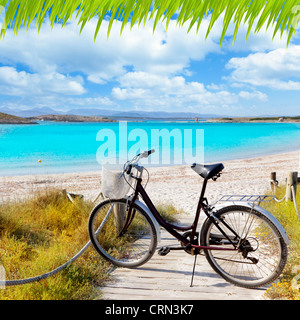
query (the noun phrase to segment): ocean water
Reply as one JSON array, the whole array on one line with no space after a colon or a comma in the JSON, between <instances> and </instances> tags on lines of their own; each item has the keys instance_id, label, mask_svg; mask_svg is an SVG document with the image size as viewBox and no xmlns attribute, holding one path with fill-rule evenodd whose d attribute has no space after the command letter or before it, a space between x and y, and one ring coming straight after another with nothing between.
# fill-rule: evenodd
<instances>
[{"instance_id":1,"label":"ocean water","mask_svg":"<svg viewBox=\"0 0 300 320\"><path fill-rule=\"evenodd\" d=\"M67 123L41 122L37 125L0 125L0 175L48 174L53 173L96 171L101 169L101 163L109 159L121 157L122 161L138 152L148 149L156 148L156 155L151 156L155 161L149 161L148 165L158 165L189 164L195 161L208 163L241 158L248 158L289 151L300 150L300 123L219 123L197 122L140 121L142 122L86 123Z\"/></svg>"}]
</instances>

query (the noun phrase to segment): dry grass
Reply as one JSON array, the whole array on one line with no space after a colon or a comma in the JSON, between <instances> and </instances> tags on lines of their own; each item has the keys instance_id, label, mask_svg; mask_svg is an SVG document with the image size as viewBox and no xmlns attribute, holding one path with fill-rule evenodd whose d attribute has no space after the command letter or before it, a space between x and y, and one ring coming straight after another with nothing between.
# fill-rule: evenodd
<instances>
[{"instance_id":1,"label":"dry grass","mask_svg":"<svg viewBox=\"0 0 300 320\"><path fill-rule=\"evenodd\" d=\"M282 225L288 236L290 244L289 247L289 255L287 264L283 273L279 281L273 283L272 287L267 290L266 297L272 299L277 299L300 300L300 279L300 273L300 222L297 217L293 202L286 202L284 201L280 203L272 202L264 206L264 207L276 217ZM277 192L276 196L281 199L284 195L285 189L281 188ZM300 206L300 194L298 189L297 199L298 209Z\"/></svg>"},{"instance_id":2,"label":"dry grass","mask_svg":"<svg viewBox=\"0 0 300 320\"><path fill-rule=\"evenodd\" d=\"M89 240L87 226L88 217L93 206L90 202L78 199L75 203L70 202L64 194L57 190L47 190L21 202L11 202L0 205L0 262L6 271L6 280L22 279L43 274L52 270L63 264L76 254ZM101 298L99 288L109 277L108 271L111 265L99 256L91 245L86 252L71 265L55 275L41 281L17 286L7 286L4 290L0 290L0 300L66 300L75 299L79 300ZM160 206L160 212L172 217L177 211L171 206Z\"/></svg>"}]
</instances>

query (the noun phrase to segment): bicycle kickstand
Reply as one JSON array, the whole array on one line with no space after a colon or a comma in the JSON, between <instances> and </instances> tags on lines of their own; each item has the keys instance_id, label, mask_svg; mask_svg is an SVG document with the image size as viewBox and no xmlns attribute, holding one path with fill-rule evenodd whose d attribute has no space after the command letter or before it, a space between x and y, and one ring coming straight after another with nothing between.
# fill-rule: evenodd
<instances>
[{"instance_id":1,"label":"bicycle kickstand","mask_svg":"<svg viewBox=\"0 0 300 320\"><path fill-rule=\"evenodd\" d=\"M195 267L198 254L196 253L195 255L193 269L191 282L190 287L194 286L193 285L193 282L195 270Z\"/></svg>"}]
</instances>

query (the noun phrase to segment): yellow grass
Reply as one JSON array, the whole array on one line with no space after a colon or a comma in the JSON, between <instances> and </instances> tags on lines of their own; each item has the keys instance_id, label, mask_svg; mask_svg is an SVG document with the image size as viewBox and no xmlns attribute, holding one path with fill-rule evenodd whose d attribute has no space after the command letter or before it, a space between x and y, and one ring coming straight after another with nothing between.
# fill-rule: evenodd
<instances>
[{"instance_id":1,"label":"yellow grass","mask_svg":"<svg viewBox=\"0 0 300 320\"><path fill-rule=\"evenodd\" d=\"M277 218L284 228L288 236L290 244L289 247L289 255L286 267L279 281L273 283L272 287L267 290L266 297L272 299L277 299L300 300L300 226L300 222L297 217L293 202L289 201L289 202L284 201L280 203L274 202L274 201L263 206ZM278 189L276 196L281 199L284 196L285 188ZM300 208L300 193L298 189L297 197L298 211Z\"/></svg>"},{"instance_id":2,"label":"yellow grass","mask_svg":"<svg viewBox=\"0 0 300 320\"><path fill-rule=\"evenodd\" d=\"M57 190L47 190L25 200L7 203L0 205L0 264L4 267L6 274L6 280L22 279L43 274L52 270L63 264L75 255L89 240L87 227L88 217L93 206L90 202L78 199L74 203L70 202L64 194ZM99 288L109 277L108 271L111 265L97 254L91 245L86 252L71 265L55 275L41 281L17 286L8 286L0 292L0 300L40 300L101 299L101 294ZM160 212L174 214L176 212L173 206L160 207Z\"/></svg>"}]
</instances>

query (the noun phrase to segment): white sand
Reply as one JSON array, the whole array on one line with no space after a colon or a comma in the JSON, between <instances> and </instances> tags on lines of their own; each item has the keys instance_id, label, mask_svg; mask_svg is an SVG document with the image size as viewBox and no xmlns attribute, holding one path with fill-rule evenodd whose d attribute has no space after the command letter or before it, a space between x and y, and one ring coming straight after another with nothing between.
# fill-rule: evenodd
<instances>
[{"instance_id":1,"label":"white sand","mask_svg":"<svg viewBox=\"0 0 300 320\"><path fill-rule=\"evenodd\" d=\"M228 161L223 162L225 167L223 174L216 182L209 181L206 195L211 202L216 201L221 195L228 194L264 194L269 188L270 173L275 170L279 182L283 183L289 171L300 171L299 164L300 152L298 151L287 153L274 155L270 155L257 158ZM94 200L100 189L100 185L101 171L97 172L56 174L42 175L20 176L12 176L0 177L0 201L13 200L29 195L36 191L51 187L65 189L70 192L83 194L86 199ZM150 175L150 179L146 189L152 200L156 203L161 202L174 204L178 209L182 209L187 212L195 212L203 179L199 176L188 166L179 166L148 168Z\"/></svg>"}]
</instances>

